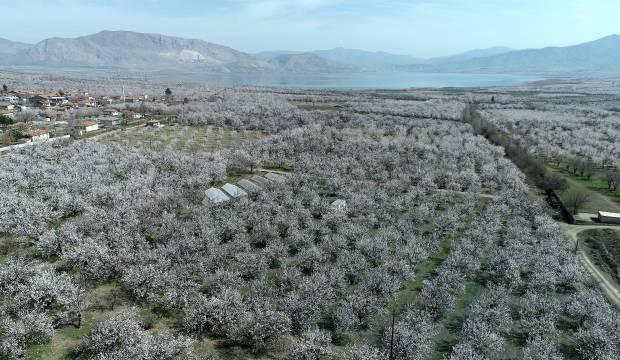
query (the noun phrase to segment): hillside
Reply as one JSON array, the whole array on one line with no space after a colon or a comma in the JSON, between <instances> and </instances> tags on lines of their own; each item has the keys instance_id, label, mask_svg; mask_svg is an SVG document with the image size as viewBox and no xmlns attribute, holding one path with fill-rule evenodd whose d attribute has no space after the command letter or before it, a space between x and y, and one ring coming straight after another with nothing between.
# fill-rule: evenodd
<instances>
[{"instance_id":1,"label":"hillside","mask_svg":"<svg viewBox=\"0 0 620 360\"><path fill-rule=\"evenodd\" d=\"M355 69L353 67L323 58L315 54L309 53L287 54L278 55L269 62L273 64L281 71L299 73L305 72L328 73L349 71Z\"/></svg>"},{"instance_id":2,"label":"hillside","mask_svg":"<svg viewBox=\"0 0 620 360\"><path fill-rule=\"evenodd\" d=\"M595 41L568 47L549 47L540 49L518 50L502 47L474 50L457 55L427 59L420 59L410 56L342 48L307 52L285 51L267 51L253 55L201 40L181 38L156 34L148 34L125 31L103 31L96 34L74 38L50 38L31 45L0 39L0 64L12 66L73 67L110 67L149 70L178 70L194 72L201 71L216 73L277 72L308 73L329 73L353 71L387 71L494 73L505 73L509 72L557 74L576 71L594 73L620 70L620 36L612 35Z\"/></svg>"},{"instance_id":3,"label":"hillside","mask_svg":"<svg viewBox=\"0 0 620 360\"><path fill-rule=\"evenodd\" d=\"M465 52L460 54L448 56L432 58L426 62L433 63L446 63L450 62L463 61L480 58L503 54L511 52L516 51L516 50L506 47L500 46L493 47L484 49L477 49Z\"/></svg>"},{"instance_id":4,"label":"hillside","mask_svg":"<svg viewBox=\"0 0 620 360\"><path fill-rule=\"evenodd\" d=\"M129 67L155 67L175 65L200 65L224 70L255 69L270 69L269 64L258 60L250 55L227 47L206 42L201 40L187 39L156 34L147 34L123 31L104 31L96 34L72 39L62 38L53 38L47 39L19 53L13 62L22 65L64 66L106 66Z\"/></svg>"},{"instance_id":5,"label":"hillside","mask_svg":"<svg viewBox=\"0 0 620 360\"><path fill-rule=\"evenodd\" d=\"M394 54L383 52L372 52L354 49L338 48L328 50L320 50L313 52L316 54L326 59L346 64L361 66L395 65L412 64L421 62L422 60L411 56Z\"/></svg>"},{"instance_id":6,"label":"hillside","mask_svg":"<svg viewBox=\"0 0 620 360\"><path fill-rule=\"evenodd\" d=\"M482 57L460 61L454 61L432 66L426 70L477 72L523 72L556 73L575 71L608 71L620 68L620 36L612 35L601 39L590 42L568 47L551 47L509 52L504 54Z\"/></svg>"},{"instance_id":7,"label":"hillside","mask_svg":"<svg viewBox=\"0 0 620 360\"><path fill-rule=\"evenodd\" d=\"M2 38L0 38L0 56L5 57L3 56L13 55L30 47L31 45L19 42L16 42L12 41Z\"/></svg>"}]
</instances>

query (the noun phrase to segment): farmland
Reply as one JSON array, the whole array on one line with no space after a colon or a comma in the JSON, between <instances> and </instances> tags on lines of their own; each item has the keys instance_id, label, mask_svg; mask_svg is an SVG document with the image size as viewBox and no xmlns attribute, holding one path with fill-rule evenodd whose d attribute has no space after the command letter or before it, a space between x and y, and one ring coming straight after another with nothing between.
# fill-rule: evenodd
<instances>
[{"instance_id":1,"label":"farmland","mask_svg":"<svg viewBox=\"0 0 620 360\"><path fill-rule=\"evenodd\" d=\"M188 101L176 104L143 103L144 111L170 119L160 128L141 126L116 130L101 137L45 143L4 153L0 167L0 311L1 315L0 352L7 358L63 359L174 358L339 359L401 359L613 359L618 353L619 315L578 261L573 248L544 204L532 200L539 192L529 175L548 170L530 164L554 153L532 151L532 160L517 157L501 143L506 136L516 139L524 134L504 125L507 112L492 107L520 107L534 100L544 102L544 89L506 92L500 89L449 91L356 92L186 88L174 90L188 95ZM253 193L221 204L208 201L205 190L242 179L250 179L264 168L279 169L284 181L266 181ZM600 233L590 240L599 267L612 271L617 256L610 233ZM498 141L475 122L482 118L508 134ZM338 198L346 204L337 210L329 206ZM518 142L545 141L524 136ZM600 168L605 157L592 157ZM579 132L565 135L575 141ZM604 155L615 156L613 146ZM479 98L476 110L471 98ZM302 103L329 106L297 106Z\"/></svg>"},{"instance_id":2,"label":"farmland","mask_svg":"<svg viewBox=\"0 0 620 360\"><path fill-rule=\"evenodd\" d=\"M100 138L101 143L120 144L148 148L159 151L179 151L187 153L210 152L221 150L233 147L243 143L259 139L265 135L261 131L227 129L227 128L211 126L186 126L173 124L171 127L165 125L161 128L157 128L142 126L132 127L125 130L118 131Z\"/></svg>"},{"instance_id":3,"label":"farmland","mask_svg":"<svg viewBox=\"0 0 620 360\"><path fill-rule=\"evenodd\" d=\"M594 229L585 231L579 234L581 242L587 249L588 254L595 264L605 272L616 284L620 284L620 265L618 261L620 258L620 230L604 229Z\"/></svg>"}]
</instances>

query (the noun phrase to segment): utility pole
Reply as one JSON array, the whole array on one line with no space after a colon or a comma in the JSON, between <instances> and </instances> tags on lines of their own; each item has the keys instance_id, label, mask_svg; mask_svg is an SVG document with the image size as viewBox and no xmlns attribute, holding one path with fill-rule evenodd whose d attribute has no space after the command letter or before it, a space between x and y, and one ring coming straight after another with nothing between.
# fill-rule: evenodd
<instances>
[{"instance_id":1,"label":"utility pole","mask_svg":"<svg viewBox=\"0 0 620 360\"><path fill-rule=\"evenodd\" d=\"M392 317L391 334L390 345L389 360L393 360L393 353L394 337L395 317L396 314L395 309L392 309Z\"/></svg>"}]
</instances>

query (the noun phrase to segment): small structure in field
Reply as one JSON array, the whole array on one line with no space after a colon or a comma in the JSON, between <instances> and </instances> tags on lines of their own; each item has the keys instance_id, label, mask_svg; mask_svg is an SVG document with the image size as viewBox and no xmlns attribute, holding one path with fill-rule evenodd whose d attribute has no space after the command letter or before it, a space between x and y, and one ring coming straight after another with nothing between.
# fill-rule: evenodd
<instances>
[{"instance_id":1,"label":"small structure in field","mask_svg":"<svg viewBox=\"0 0 620 360\"><path fill-rule=\"evenodd\" d=\"M341 199L338 199L331 203L331 204L329 207L330 210L335 211L342 212L346 211L346 205L347 207L346 201Z\"/></svg>"},{"instance_id":2,"label":"small structure in field","mask_svg":"<svg viewBox=\"0 0 620 360\"><path fill-rule=\"evenodd\" d=\"M150 120L146 122L146 126L149 127L151 127L158 128L162 126L160 120Z\"/></svg>"},{"instance_id":3,"label":"small structure in field","mask_svg":"<svg viewBox=\"0 0 620 360\"><path fill-rule=\"evenodd\" d=\"M88 132L95 131L99 129L99 124L95 121L81 121L75 126L74 127L74 131L77 135L81 136Z\"/></svg>"},{"instance_id":4,"label":"small structure in field","mask_svg":"<svg viewBox=\"0 0 620 360\"><path fill-rule=\"evenodd\" d=\"M222 186L222 188L225 192L229 194L234 198L236 198L245 197L249 195L243 190L235 185L228 183L226 183L226 184Z\"/></svg>"},{"instance_id":5,"label":"small structure in field","mask_svg":"<svg viewBox=\"0 0 620 360\"><path fill-rule=\"evenodd\" d=\"M50 136L48 132L44 130L31 130L27 131L24 131L20 133L25 137L23 138L29 138L33 142L39 142L49 140Z\"/></svg>"},{"instance_id":6,"label":"small structure in field","mask_svg":"<svg viewBox=\"0 0 620 360\"><path fill-rule=\"evenodd\" d=\"M600 223L615 224L619 224L620 226L620 213L616 213L599 211L598 214L598 220Z\"/></svg>"},{"instance_id":7,"label":"small structure in field","mask_svg":"<svg viewBox=\"0 0 620 360\"><path fill-rule=\"evenodd\" d=\"M230 197L227 195L221 190L217 188L208 188L210 189L206 190L206 195L209 200L210 201L215 204L218 204L226 202L230 200Z\"/></svg>"},{"instance_id":8,"label":"small structure in field","mask_svg":"<svg viewBox=\"0 0 620 360\"><path fill-rule=\"evenodd\" d=\"M256 175L251 178L252 182L253 182L261 186L262 187L266 187L270 185L271 183L269 180L264 177L257 175Z\"/></svg>"},{"instance_id":9,"label":"small structure in field","mask_svg":"<svg viewBox=\"0 0 620 360\"><path fill-rule=\"evenodd\" d=\"M284 176L277 174L269 172L263 176L269 180L279 183L282 183L286 181L286 179Z\"/></svg>"},{"instance_id":10,"label":"small structure in field","mask_svg":"<svg viewBox=\"0 0 620 360\"><path fill-rule=\"evenodd\" d=\"M238 182L238 186L245 190L246 192L251 193L255 193L259 191L260 191L261 187L258 185L246 179L243 179Z\"/></svg>"}]
</instances>

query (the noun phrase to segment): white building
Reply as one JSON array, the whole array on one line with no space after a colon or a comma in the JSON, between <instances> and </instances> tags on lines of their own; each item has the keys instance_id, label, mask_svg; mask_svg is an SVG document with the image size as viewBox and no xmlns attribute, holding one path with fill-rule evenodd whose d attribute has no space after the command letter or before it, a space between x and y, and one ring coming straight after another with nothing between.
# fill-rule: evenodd
<instances>
[{"instance_id":1,"label":"white building","mask_svg":"<svg viewBox=\"0 0 620 360\"><path fill-rule=\"evenodd\" d=\"M121 112L115 109L111 109L109 108L103 110L103 115L106 116L115 116L113 117L121 116L122 114Z\"/></svg>"},{"instance_id":2,"label":"white building","mask_svg":"<svg viewBox=\"0 0 620 360\"><path fill-rule=\"evenodd\" d=\"M243 179L238 182L238 186L245 190L246 192L251 193L255 193L261 190L260 186L248 180L244 179Z\"/></svg>"},{"instance_id":3,"label":"white building","mask_svg":"<svg viewBox=\"0 0 620 360\"><path fill-rule=\"evenodd\" d=\"M346 201L341 199L338 199L331 203L331 204L329 207L330 210L337 211L341 211L341 212L346 210L346 205L347 207Z\"/></svg>"},{"instance_id":4,"label":"white building","mask_svg":"<svg viewBox=\"0 0 620 360\"><path fill-rule=\"evenodd\" d=\"M63 96L53 96L49 98L49 104L52 106L57 106L66 104L69 102L67 98Z\"/></svg>"},{"instance_id":5,"label":"white building","mask_svg":"<svg viewBox=\"0 0 620 360\"><path fill-rule=\"evenodd\" d=\"M235 185L228 183L227 183L221 188L229 194L234 198L236 198L245 197L249 195L243 190Z\"/></svg>"},{"instance_id":6,"label":"white building","mask_svg":"<svg viewBox=\"0 0 620 360\"><path fill-rule=\"evenodd\" d=\"M14 104L20 103L19 102L19 97L15 96L5 95L7 96L0 96L0 103L4 102L8 102Z\"/></svg>"},{"instance_id":7,"label":"white building","mask_svg":"<svg viewBox=\"0 0 620 360\"><path fill-rule=\"evenodd\" d=\"M89 132L95 131L99 129L99 126L97 122L93 121L83 121L79 123L74 127L74 132L80 136L81 136Z\"/></svg>"},{"instance_id":8,"label":"white building","mask_svg":"<svg viewBox=\"0 0 620 360\"><path fill-rule=\"evenodd\" d=\"M598 214L598 219L600 223L615 224L620 224L620 213L616 213L599 211Z\"/></svg>"},{"instance_id":9,"label":"white building","mask_svg":"<svg viewBox=\"0 0 620 360\"><path fill-rule=\"evenodd\" d=\"M50 136L48 132L44 130L32 130L28 131L25 131L21 133L27 138L31 138L32 142L39 142L49 140Z\"/></svg>"},{"instance_id":10,"label":"white building","mask_svg":"<svg viewBox=\"0 0 620 360\"><path fill-rule=\"evenodd\" d=\"M270 173L265 174L264 177L272 181L280 183L284 182L286 179L284 176L277 174L269 172Z\"/></svg>"},{"instance_id":11,"label":"white building","mask_svg":"<svg viewBox=\"0 0 620 360\"><path fill-rule=\"evenodd\" d=\"M208 188L210 189L206 190L206 195L209 200L210 201L215 204L219 204L230 201L230 197L227 195L221 190L217 188Z\"/></svg>"},{"instance_id":12,"label":"white building","mask_svg":"<svg viewBox=\"0 0 620 360\"><path fill-rule=\"evenodd\" d=\"M0 101L0 110L13 110L15 109L15 105L13 103L9 102L4 102Z\"/></svg>"}]
</instances>

